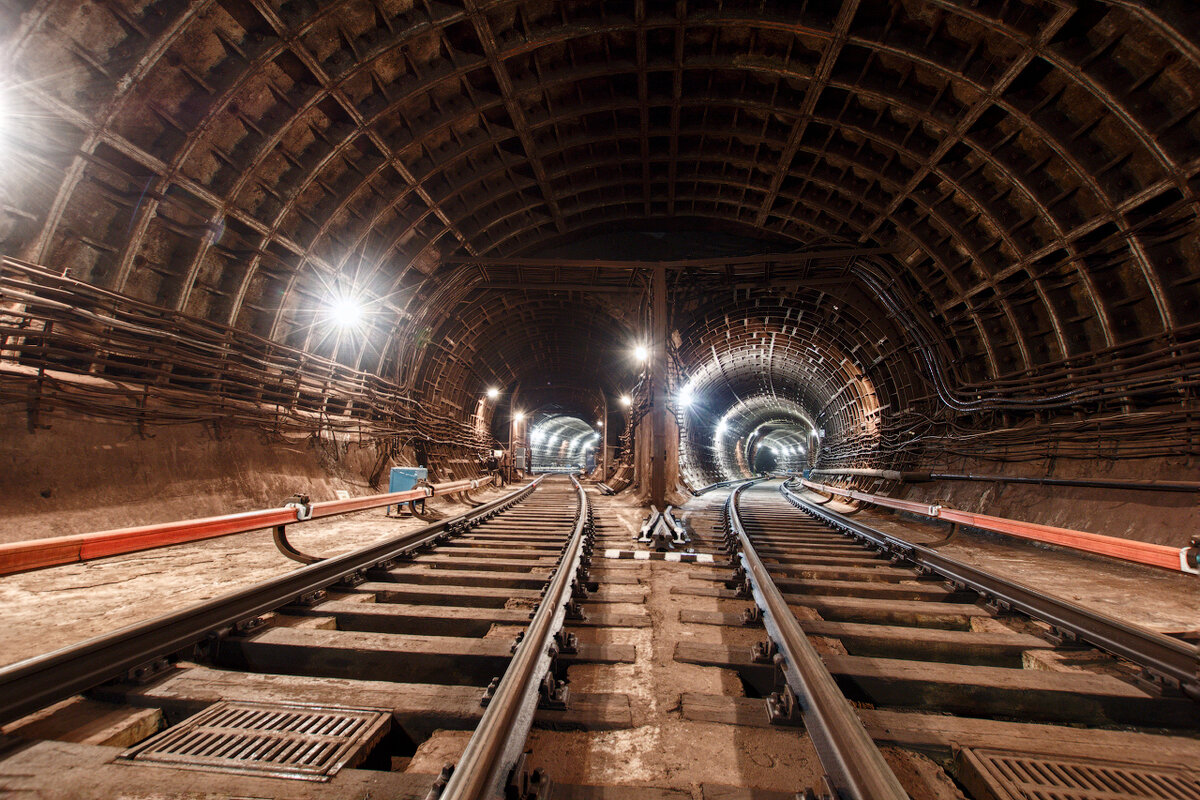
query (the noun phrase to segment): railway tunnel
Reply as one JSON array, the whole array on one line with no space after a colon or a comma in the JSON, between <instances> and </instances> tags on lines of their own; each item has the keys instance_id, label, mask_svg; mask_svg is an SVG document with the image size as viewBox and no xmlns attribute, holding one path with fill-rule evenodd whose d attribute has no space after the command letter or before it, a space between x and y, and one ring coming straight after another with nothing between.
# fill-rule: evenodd
<instances>
[{"instance_id":1,"label":"railway tunnel","mask_svg":"<svg viewBox=\"0 0 1200 800\"><path fill-rule=\"evenodd\" d=\"M1200 465L1200 10L1185 0L578 0L89 0L0 0L0 606L11 633L0 635L0 787L45 798L132 795L293 796L724 797L1035 798L1050 785L1079 798L1198 797L1196 701L1200 694ZM156 752L159 744L218 729L221 702L338 715L360 726L325 770Z\"/></svg>"}]
</instances>

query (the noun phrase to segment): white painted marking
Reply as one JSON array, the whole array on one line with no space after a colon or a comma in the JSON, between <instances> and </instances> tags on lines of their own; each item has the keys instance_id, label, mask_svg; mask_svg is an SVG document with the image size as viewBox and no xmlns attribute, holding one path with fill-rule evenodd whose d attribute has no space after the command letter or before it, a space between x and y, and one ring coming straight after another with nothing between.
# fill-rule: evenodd
<instances>
[{"instance_id":1,"label":"white painted marking","mask_svg":"<svg viewBox=\"0 0 1200 800\"><path fill-rule=\"evenodd\" d=\"M669 552L665 554L665 561L680 562L682 554L673 552Z\"/></svg>"},{"instance_id":2,"label":"white painted marking","mask_svg":"<svg viewBox=\"0 0 1200 800\"><path fill-rule=\"evenodd\" d=\"M635 551L633 555L636 560L649 560L651 555L649 551Z\"/></svg>"},{"instance_id":3,"label":"white painted marking","mask_svg":"<svg viewBox=\"0 0 1200 800\"><path fill-rule=\"evenodd\" d=\"M605 549L605 558L610 559L617 559L621 558L621 551L618 549Z\"/></svg>"},{"instance_id":4,"label":"white painted marking","mask_svg":"<svg viewBox=\"0 0 1200 800\"><path fill-rule=\"evenodd\" d=\"M698 563L714 563L714 557L710 554L697 554L696 559Z\"/></svg>"}]
</instances>

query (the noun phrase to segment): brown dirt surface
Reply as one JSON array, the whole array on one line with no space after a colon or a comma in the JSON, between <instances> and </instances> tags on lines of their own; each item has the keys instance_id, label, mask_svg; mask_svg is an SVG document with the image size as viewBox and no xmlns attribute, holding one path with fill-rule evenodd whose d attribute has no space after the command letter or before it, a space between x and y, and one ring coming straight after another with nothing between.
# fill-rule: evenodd
<instances>
[{"instance_id":1,"label":"brown dirt surface","mask_svg":"<svg viewBox=\"0 0 1200 800\"><path fill-rule=\"evenodd\" d=\"M13 575L0 579L0 664L13 663L225 594L302 567L284 556L275 548L270 531L256 531ZM297 549L319 555L336 555L417 529L429 523L409 517L389 519L382 508L289 526L288 538ZM467 506L449 498L431 498L429 508L449 517L466 512ZM474 493L478 500L490 500L503 494L500 490L486 489Z\"/></svg>"},{"instance_id":2,"label":"brown dirt surface","mask_svg":"<svg viewBox=\"0 0 1200 800\"><path fill-rule=\"evenodd\" d=\"M817 785L822 771L806 734L795 729L766 729L683 720L680 710L681 693L688 692L742 696L742 683L732 671L674 662L674 646L681 641L721 643L748 647L763 636L761 630L680 623L680 610L687 609L741 613L746 602L671 593L672 588L692 584L694 571L712 568L672 562L639 562L635 573L648 589L644 609L652 618L651 628L596 630L587 640L632 643L637 656L633 664L575 666L569 672L572 689L583 692L617 692L629 695L634 717L633 729L601 732L562 732L535 730L530 739L531 767L543 767L552 780L566 783L644 786L685 790L700 798L702 784L727 784L789 792ZM625 528L632 528L633 519L623 520Z\"/></svg>"},{"instance_id":3,"label":"brown dirt surface","mask_svg":"<svg viewBox=\"0 0 1200 800\"><path fill-rule=\"evenodd\" d=\"M939 553L1033 588L1134 624L1165 633L1200 629L1200 597L1195 576L1139 565L996 534L961 531L952 541L938 548ZM855 514L855 519L915 543L927 543L946 536L946 527L924 523L868 507ZM834 500L827 506L836 511L846 511L848 507ZM807 492L806 499L824 499L823 495Z\"/></svg>"}]
</instances>

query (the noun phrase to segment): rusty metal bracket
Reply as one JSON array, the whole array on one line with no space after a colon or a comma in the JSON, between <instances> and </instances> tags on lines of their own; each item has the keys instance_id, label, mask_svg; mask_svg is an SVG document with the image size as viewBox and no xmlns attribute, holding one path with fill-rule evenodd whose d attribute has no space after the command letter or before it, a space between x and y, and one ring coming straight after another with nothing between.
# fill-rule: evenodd
<instances>
[{"instance_id":1,"label":"rusty metal bracket","mask_svg":"<svg viewBox=\"0 0 1200 800\"><path fill-rule=\"evenodd\" d=\"M937 548L946 544L956 537L960 530L958 522L951 522L949 533L943 538L923 544L924 547L933 548Z\"/></svg>"},{"instance_id":2,"label":"rusty metal bracket","mask_svg":"<svg viewBox=\"0 0 1200 800\"><path fill-rule=\"evenodd\" d=\"M538 709L565 710L569 707L570 689L567 681L556 679L553 664L543 677L539 685L539 693L537 705Z\"/></svg>"},{"instance_id":3,"label":"rusty metal bracket","mask_svg":"<svg viewBox=\"0 0 1200 800\"><path fill-rule=\"evenodd\" d=\"M771 693L765 700L768 718L771 725L803 727L803 722L797 698L792 688L785 683L781 691Z\"/></svg>"},{"instance_id":4,"label":"rusty metal bracket","mask_svg":"<svg viewBox=\"0 0 1200 800\"><path fill-rule=\"evenodd\" d=\"M525 769L527 753L522 753L514 767L505 788L505 800L549 800L552 792L552 782L543 769L539 768L530 772Z\"/></svg>"},{"instance_id":5,"label":"rusty metal bracket","mask_svg":"<svg viewBox=\"0 0 1200 800\"><path fill-rule=\"evenodd\" d=\"M751 649L751 659L754 663L767 664L774 663L774 658L779 652L777 644L772 639L767 639L754 644Z\"/></svg>"},{"instance_id":6,"label":"rusty metal bracket","mask_svg":"<svg viewBox=\"0 0 1200 800\"><path fill-rule=\"evenodd\" d=\"M279 552L294 561L307 565L316 563L324 560L323 557L314 556L300 551L293 546L287 538L285 525L279 525L274 527L273 532L273 541Z\"/></svg>"}]
</instances>

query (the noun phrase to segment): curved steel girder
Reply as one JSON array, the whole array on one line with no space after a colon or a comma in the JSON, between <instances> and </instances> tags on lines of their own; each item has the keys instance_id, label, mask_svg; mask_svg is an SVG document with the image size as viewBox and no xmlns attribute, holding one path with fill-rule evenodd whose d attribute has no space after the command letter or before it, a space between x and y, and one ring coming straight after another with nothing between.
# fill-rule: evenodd
<instances>
[{"instance_id":1,"label":"curved steel girder","mask_svg":"<svg viewBox=\"0 0 1200 800\"><path fill-rule=\"evenodd\" d=\"M564 213L564 220L571 220L577 217L585 217L598 210L612 206L631 206L642 203L640 199L596 203L580 207L573 213ZM823 212L854 229L854 221L844 217L842 210L829 207L814 200L804 198L803 203L806 207ZM983 333L983 324L981 320L974 320L980 329L980 342L985 349L992 375L1000 375L999 366L990 338ZM682 199L719 205L726 205L739 209L753 210L754 205L728 198L690 196ZM485 254L499 248L505 241L513 238L525 230L541 227L545 223L535 223L527 228L515 231L485 250ZM893 225L915 242L921 242L920 237L902 222L897 220ZM952 277L948 265L940 260L939 256L930 252L930 256L948 276ZM626 216L632 217L645 216L634 210ZM920 280L913 273L914 280ZM928 294L927 287L921 287ZM1017 337L1016 342L1023 341ZM829 234L837 234L834 230Z\"/></svg>"},{"instance_id":2,"label":"curved steel girder","mask_svg":"<svg viewBox=\"0 0 1200 800\"><path fill-rule=\"evenodd\" d=\"M1127 129L1133 131L1140 145L1152 155L1166 174L1175 176L1181 190L1186 192L1186 187L1174 163L1149 130L1137 120L1114 94L1089 75L1086 66L1080 66L1069 61L1051 47L1039 49L1038 56L1056 68L1070 80L1086 90L1088 94L1098 99L1108 108L1109 112L1122 121ZM949 0L930 0L938 5L967 18L1019 44L1024 43L999 21L971 8Z\"/></svg>"},{"instance_id":3,"label":"curved steel girder","mask_svg":"<svg viewBox=\"0 0 1200 800\"><path fill-rule=\"evenodd\" d=\"M758 321L762 329L774 327L791 341L797 339L795 333L787 333L787 328L808 330L809 334L800 340L818 342L825 340L841 344L843 352L863 351L868 355L855 357L862 363L872 362L885 365L889 369L903 365L904 371L920 376L920 365L909 355L909 362L884 362L884 356L906 353L893 347L884 352L882 343L904 338L892 327L881 324L888 316L877 305L851 291L839 291L838 287L823 286L818 289L798 292L785 296L758 293L731 304L718 302L715 297L686 313L686 322L678 327L689 334L683 337L685 345L679 352L681 360L701 361L697 354L729 346L723 334L729 331L727 319L739 316ZM851 318L852 324L829 325L830 315L824 297L830 297L837 305L836 316Z\"/></svg>"},{"instance_id":4,"label":"curved steel girder","mask_svg":"<svg viewBox=\"0 0 1200 800\"><path fill-rule=\"evenodd\" d=\"M704 25L714 24L716 25L727 24L723 21L717 21L706 19L701 21ZM761 20L755 21L749 18L745 18L742 22L749 24L761 25L763 24ZM673 26L680 24L678 20L668 20L663 24L669 24ZM690 20L685 18L683 21L683 24L687 24L690 22L695 22L695 18ZM1068 70L1060 65L1060 67L1069 74L1069 70ZM538 46L541 46L542 42L538 42ZM954 11L960 11L959 9L955 8ZM1152 291L1155 286L1151 285ZM782 27L788 27L786 24ZM819 32L814 32L819 34Z\"/></svg>"},{"instance_id":5,"label":"curved steel girder","mask_svg":"<svg viewBox=\"0 0 1200 800\"><path fill-rule=\"evenodd\" d=\"M420 184L424 184L432 175L439 174L452 164L483 147L493 147L497 142L489 138L452 155L438 164L435 168L426 172L420 179ZM610 75L614 72L612 63L598 64L594 73L576 72L558 81L543 79L538 82L538 87L544 89L562 83L571 83L591 77L599 77L603 75ZM559 124L566 118L577 116L577 111L592 113L610 109L600 106L590 106L582 109L571 108L569 112L559 114L549 120L543 118L532 121L531 128L535 129L547 125ZM468 116L478 115L481 106L474 106L465 114L443 120L413 141L420 141L432 131L445 129ZM948 128L948 123L914 106L905 106L907 113L917 115L927 122L935 125L944 130ZM1082 166L1073 160L1065 150L1060 150L1059 154L1078 176L1086 173ZM762 64L755 64L749 67L738 64L722 64L722 68L739 69L751 68L754 72L765 71ZM904 106L894 95L884 95L873 99L900 106ZM763 105L761 112L765 114L779 113L774 107ZM854 87L841 85L838 81L832 80L829 85L853 91ZM955 75L934 62L924 59L932 67L936 66L945 71L951 79ZM893 47L892 54L904 54L911 58L917 57ZM1100 198L1105 196L1093 179L1093 187ZM1012 108L1001 102L995 104L1004 108L1014 116ZM738 104L743 107L753 106L750 102L743 99ZM1026 116L1025 121L1029 127L1036 127L1031 119ZM713 69L716 62L706 64L700 68ZM1015 183L1012 173L1006 173L1010 181ZM620 103L619 108L628 108L628 104ZM973 85L973 89L980 90L985 87ZM706 103L711 102L711 98L705 98ZM1003 230L1005 226L999 226L997 230ZM860 91L864 96L870 93ZM1049 135L1045 130L1041 133Z\"/></svg>"},{"instance_id":6,"label":"curved steel girder","mask_svg":"<svg viewBox=\"0 0 1200 800\"><path fill-rule=\"evenodd\" d=\"M709 355L741 350L752 351L762 344L762 336L774 337L771 351L767 355L772 362L766 369L773 374L794 377L793 383L800 385L803 378L815 376L816 370L802 365L811 361L808 352L836 352L841 359L829 361L833 369L822 372L832 379L842 381L865 374L866 367L858 364L868 360L854 355L857 351L871 348L878 356L879 350L871 347L871 342L860 336L861 330L845 331L837 320L840 310L830 315L827 309L809 306L810 316L820 317L812 320L789 320L765 313L760 309L740 308L727 315L733 322L725 322L725 314L718 320L707 319L695 322L686 329L695 344L678 354L681 361L699 364L708 360ZM756 371L746 376L756 381L771 380L771 376Z\"/></svg>"},{"instance_id":7,"label":"curved steel girder","mask_svg":"<svg viewBox=\"0 0 1200 800\"><path fill-rule=\"evenodd\" d=\"M367 54L350 74L340 76L311 94L306 101L293 109L292 116L283 120L273 133L264 137L226 195L228 203L234 202L258 174L258 169L273 152L294 125L301 124L305 116L322 102L333 97L352 115L354 108L339 87L346 79L371 68L376 60L416 38L442 28L465 16L464 11L434 20L428 18L383 40L372 54ZM159 192L164 195L168 185L197 147L207 143L201 138L220 113L224 112L260 71L285 52L296 52L298 38L350 0L331 0L318 6L316 12L294 30L277 30L281 40L259 54L221 96L213 101L205 117L177 152L160 180ZM177 307L183 309L211 243L205 239L189 267ZM315 167L310 178L314 179L326 165L341 155L357 138L364 128L357 127L354 135L333 149ZM118 292L125 279L136 247L126 247L118 273ZM237 318L248 281L244 281L237 292L229 314L230 324ZM142 220L135 227L143 233L157 207L157 201L151 199L142 212ZM263 250L275 236L282 217L272 222L257 249ZM371 179L394 165L382 150L384 159L372 172ZM437 81L420 85L419 93L428 92L449 76L443 76ZM312 242L302 255L302 264L312 259ZM311 183L309 179L296 193L297 198ZM268 22L275 18L259 8ZM255 273L253 268L246 272L247 278Z\"/></svg>"},{"instance_id":8,"label":"curved steel girder","mask_svg":"<svg viewBox=\"0 0 1200 800\"><path fill-rule=\"evenodd\" d=\"M466 308L456 307L443 314L441 322L432 328L430 338L439 341L449 337L455 341L457 355L464 357L469 354L471 372L496 363L507 365L520 364L522 369L511 367L507 378L494 366L491 373L504 384L529 376L530 370L542 370L564 375L576 372L578 367L590 365L596 376L594 383L601 386L609 384L605 367L586 358L586 352L593 344L611 342L612 330L625 330L625 324L588 302L525 297L495 296L488 302L467 304ZM413 371L419 384L455 383L450 364L438 359L424 359ZM583 336L577 340L568 334L573 331ZM556 344L548 350L547 342Z\"/></svg>"},{"instance_id":9,"label":"curved steel girder","mask_svg":"<svg viewBox=\"0 0 1200 800\"><path fill-rule=\"evenodd\" d=\"M624 166L641 166L644 162L659 163L670 161L670 155L647 158L632 156L617 160L598 157L592 162L573 162L570 168L547 174L552 180L603 167ZM1031 276L1036 291L1063 355L1069 354L1061 323L1040 282ZM984 215L1014 253L1018 250L1017 244L1008 236L1002 223L968 187L952 183L961 192L975 203L978 211ZM873 165L840 153L835 158L850 163L857 171L871 175L881 186L892 189L894 197L904 187L876 169ZM766 192L766 187L752 186L746 182L714 176L690 175L676 176L678 181L730 186L756 192ZM487 226L471 231L464 224L469 217L463 216L455 219L456 225L477 239L509 218L526 213L532 206L524 208L510 208L502 215L494 218ZM935 219L947 230L960 226L944 217L932 206L919 200L915 194L909 196L930 218ZM989 279L1008 317L1016 339L1021 338L1021 329L998 287ZM611 181L594 181L590 184L571 185L572 193L581 194L594 189L617 184L615 178ZM815 178L811 170L806 176L791 173L839 194L843 194L841 185ZM829 152L809 146L801 146L795 149L834 163ZM726 156L716 163L736 164L751 170L754 165L750 162ZM982 263L982 245L971 244L969 252L976 261ZM512 194L520 195L521 186L509 195L493 196L487 205L498 204ZM1029 366L1027 346L1021 345L1023 356ZM798 201L797 196L776 192L780 196ZM480 205L469 216L478 214L486 206ZM861 195L853 195L854 201L859 203ZM631 177L625 182L630 185L635 179ZM688 129L688 134L696 134L696 130Z\"/></svg>"},{"instance_id":10,"label":"curved steel girder","mask_svg":"<svg viewBox=\"0 0 1200 800\"><path fill-rule=\"evenodd\" d=\"M208 7L212 0L193 0L174 21L163 29L142 56L117 85L113 94L96 114L88 133L66 171L33 249L36 261L44 264L48 259L48 249L54 231L58 228L69 201L89 164L89 158L103 139L103 134L143 79L189 24ZM49 3L28 11L23 16L26 24L12 43L11 63L15 65L26 44L50 12Z\"/></svg>"},{"instance_id":11,"label":"curved steel girder","mask_svg":"<svg viewBox=\"0 0 1200 800\"><path fill-rule=\"evenodd\" d=\"M1067 149L1057 145L1056 153L1078 177L1090 176L1089 171L1071 155ZM998 101L996 105L1004 108L1010 115L1020 119L1028 127L1036 128L1040 127L1028 116L1016 111L1015 107ZM1097 182L1093 178L1085 180L1096 195L1111 208L1113 202L1103 191ZM944 128L946 123L916 108L908 108L909 112L920 115L926 122L930 122ZM1149 288L1153 290L1158 280L1152 270L1148 271L1149 265L1144 263L1143 268ZM936 66L949 76L953 78L954 72L925 58L926 66ZM894 55L903 55L910 58L915 57L912 53L894 48L889 52ZM1015 175L1019 179L1019 174L1005 171L1011 181ZM986 148L976 148L976 152L986 155ZM1041 134L1051 139L1050 133L1042 129ZM964 143L974 147L973 142L964 139ZM979 85L974 85L975 90L986 88ZM832 81L830 85L838 86L838 81ZM993 162L996 166L1000 166L998 162Z\"/></svg>"},{"instance_id":12,"label":"curved steel girder","mask_svg":"<svg viewBox=\"0 0 1200 800\"><path fill-rule=\"evenodd\" d=\"M1024 186L1024 181L1021 180L1019 174L1013 173L1003 167L1001 163L989 157L984 149L981 148L977 151L996 168L1004 170L1010 179L1016 178L1015 184L1019 186ZM563 121L565 119L575 115L573 108L569 113L560 114L558 118L548 121L547 124L553 125ZM627 108L623 102L609 108L599 108L595 110L615 110L619 108ZM998 231L1002 231L1006 230L1006 225L996 221L995 226ZM713 98L706 97L703 102L707 104L713 104ZM1069 251L1070 247L1068 242L1062 242L1061 245ZM765 107L761 109L764 114L769 112L769 108ZM880 137L875 138L881 142L888 142ZM1049 246L1056 246L1059 242L1054 242ZM964 189L964 194L968 194L968 191ZM1054 217L1048 215L1048 218L1054 219ZM1030 193L1026 192L1026 196L1030 196ZM1042 204L1038 203L1039 206L1046 207ZM894 147L894 143L890 143Z\"/></svg>"}]
</instances>

